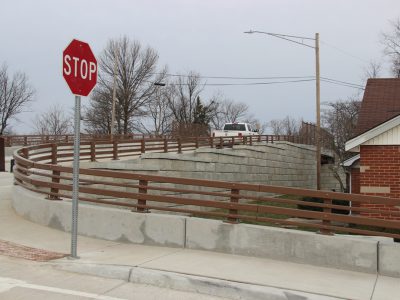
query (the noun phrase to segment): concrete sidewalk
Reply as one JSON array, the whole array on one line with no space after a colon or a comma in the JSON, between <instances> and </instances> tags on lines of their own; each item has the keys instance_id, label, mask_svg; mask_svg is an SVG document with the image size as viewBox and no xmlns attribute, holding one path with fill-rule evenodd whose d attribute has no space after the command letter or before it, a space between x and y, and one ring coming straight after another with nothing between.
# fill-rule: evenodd
<instances>
[{"instance_id":1,"label":"concrete sidewalk","mask_svg":"<svg viewBox=\"0 0 400 300\"><path fill-rule=\"evenodd\" d=\"M78 241L78 251L79 259L64 258L46 263L64 270L120 279L137 283L142 283L186 291L203 293L233 299L395 299L400 293L400 279L370 274L347 271L266 259L186 249L127 244L95 239L79 236ZM10 203L12 183L12 173L1 173L0 181L0 239L22 245L68 254L70 250L70 234L32 223L15 214Z\"/></svg>"}]
</instances>

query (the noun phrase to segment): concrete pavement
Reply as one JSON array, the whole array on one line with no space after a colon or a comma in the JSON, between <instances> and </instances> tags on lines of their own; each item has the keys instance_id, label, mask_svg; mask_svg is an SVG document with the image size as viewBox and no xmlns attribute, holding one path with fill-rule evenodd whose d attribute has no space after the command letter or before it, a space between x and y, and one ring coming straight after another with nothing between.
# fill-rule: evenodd
<instances>
[{"instance_id":1,"label":"concrete pavement","mask_svg":"<svg viewBox=\"0 0 400 300\"><path fill-rule=\"evenodd\" d=\"M136 283L154 285L160 287L200 293L233 299L371 299L376 300L393 298L400 294L400 279L372 274L361 273L274 260L186 249L127 244L89 238L80 236L78 240L78 259L65 258L44 263L58 269L111 278ZM16 215L13 211L10 204L12 181L12 175L8 173L1 173L0 180L0 239L27 246L63 253L70 253L70 234L32 223Z\"/></svg>"}]
</instances>

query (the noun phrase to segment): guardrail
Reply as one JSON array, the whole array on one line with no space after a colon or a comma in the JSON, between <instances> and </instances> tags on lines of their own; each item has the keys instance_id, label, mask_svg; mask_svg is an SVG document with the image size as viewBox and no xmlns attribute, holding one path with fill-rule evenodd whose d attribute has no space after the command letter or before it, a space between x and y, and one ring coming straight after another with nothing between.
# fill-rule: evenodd
<instances>
[{"instance_id":1,"label":"guardrail","mask_svg":"<svg viewBox=\"0 0 400 300\"><path fill-rule=\"evenodd\" d=\"M17 146L28 146L49 143L66 143L73 142L74 135L68 134L66 135L4 135L0 137L4 138L6 147ZM80 137L81 141L108 141L123 140L160 139L166 139L171 140L176 138L169 136L159 136L140 134L112 135L100 135L82 134L82 132ZM293 143L297 143L313 145L315 140L310 138L310 136L301 136L279 135L255 135L251 137L251 141L265 141L269 142L280 141L288 141ZM226 141L233 138L231 137L212 137L214 144L218 144L222 139ZM200 140L211 139L203 136L197 138ZM196 139L192 137L182 137L182 139ZM244 139L241 137L234 137L235 140Z\"/></svg>"},{"instance_id":2,"label":"guardrail","mask_svg":"<svg viewBox=\"0 0 400 300\"><path fill-rule=\"evenodd\" d=\"M18 146L27 146L41 144L46 143L73 142L74 134L67 134L65 135L6 135L0 136L5 139L5 147ZM106 140L111 141L111 135L99 135L81 134L81 141L96 140ZM150 138L154 137L150 135L136 134L129 134L125 135L114 135L112 139L134 139Z\"/></svg>"},{"instance_id":3,"label":"guardrail","mask_svg":"<svg viewBox=\"0 0 400 300\"><path fill-rule=\"evenodd\" d=\"M400 206L400 200L391 198L341 193L265 185L249 184L136 174L126 172L80 168L80 201L132 209L138 212L165 211L188 215L222 219L232 223L246 222L276 226L291 226L302 229L319 231L324 234L341 233L372 235L400 238L400 212L384 210L378 207L383 205ZM72 160L73 150L71 142L70 143L46 144L27 147L18 150L15 156L16 165L14 169L16 184L33 191L48 195L48 199L57 200L64 198L71 198L72 184L72 168L62 163ZM83 142L81 146L80 159L94 161L98 159L118 159L119 157L139 155L147 151L160 152L180 152L202 146L214 147L219 144L212 138L193 138L191 139L143 139L138 141L90 142ZM253 138L218 139L221 147L244 143L249 145L257 141ZM303 197L319 198L321 202L304 201ZM379 214L382 218L372 218L362 214ZM338 205L338 200L354 204L349 206ZM311 207L317 211L298 209L305 206ZM268 142L268 138L256 137L258 141ZM363 207L362 204L376 204L376 207ZM387 216L399 220L386 220ZM277 194L286 196L283 198L276 197Z\"/></svg>"}]
</instances>

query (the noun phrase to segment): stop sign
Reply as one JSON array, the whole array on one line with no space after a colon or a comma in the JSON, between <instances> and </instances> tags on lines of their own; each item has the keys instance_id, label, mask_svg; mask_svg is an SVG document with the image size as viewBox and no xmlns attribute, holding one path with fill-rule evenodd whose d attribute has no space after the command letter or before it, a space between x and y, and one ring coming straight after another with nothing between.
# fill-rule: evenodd
<instances>
[{"instance_id":1,"label":"stop sign","mask_svg":"<svg viewBox=\"0 0 400 300\"><path fill-rule=\"evenodd\" d=\"M91 50L89 45L87 43L74 39L63 52L63 76L74 95L87 96L95 86L97 81L97 61Z\"/></svg>"}]
</instances>

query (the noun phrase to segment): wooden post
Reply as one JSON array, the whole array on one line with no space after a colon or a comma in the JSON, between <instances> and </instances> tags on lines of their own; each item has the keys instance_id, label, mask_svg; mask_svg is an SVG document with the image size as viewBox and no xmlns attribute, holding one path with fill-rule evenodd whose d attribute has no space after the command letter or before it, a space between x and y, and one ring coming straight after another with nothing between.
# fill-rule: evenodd
<instances>
[{"instance_id":1,"label":"wooden post","mask_svg":"<svg viewBox=\"0 0 400 300\"><path fill-rule=\"evenodd\" d=\"M210 136L209 141L210 147L213 148L214 148L214 141L213 143L214 139L212 136Z\"/></svg>"},{"instance_id":2,"label":"wooden post","mask_svg":"<svg viewBox=\"0 0 400 300\"><path fill-rule=\"evenodd\" d=\"M237 189L231 189L230 203L238 203L239 201L239 190ZM228 217L227 220L227 222L237 224L235 223L239 223L239 219L234 217ZM238 210L236 209L229 209L229 214L232 215L236 215L238 214Z\"/></svg>"},{"instance_id":3,"label":"wooden post","mask_svg":"<svg viewBox=\"0 0 400 300\"><path fill-rule=\"evenodd\" d=\"M141 140L141 153L145 153L145 141L143 137Z\"/></svg>"},{"instance_id":4,"label":"wooden post","mask_svg":"<svg viewBox=\"0 0 400 300\"><path fill-rule=\"evenodd\" d=\"M250 146L252 146L252 135L249 136L250 140Z\"/></svg>"},{"instance_id":5,"label":"wooden post","mask_svg":"<svg viewBox=\"0 0 400 300\"><path fill-rule=\"evenodd\" d=\"M57 163L57 144L52 144L51 147L51 163L52 165L56 165ZM49 196L48 194L48 199L53 200L60 200L60 198L56 195L59 193L59 189L55 187L52 186L50 190L51 194ZM56 170L53 170L52 173L52 183L59 184L60 182L60 172Z\"/></svg>"},{"instance_id":6,"label":"wooden post","mask_svg":"<svg viewBox=\"0 0 400 300\"><path fill-rule=\"evenodd\" d=\"M258 141L260 144L261 140L261 135L259 133L258 137Z\"/></svg>"},{"instance_id":7,"label":"wooden post","mask_svg":"<svg viewBox=\"0 0 400 300\"><path fill-rule=\"evenodd\" d=\"M321 234L326 235L332 235L332 231L329 229L321 229L320 232ZM332 209L330 207L328 208L324 207L323 210L324 216L332 213ZM328 205L332 205L332 199L323 199L324 203L324 204ZM331 226L331 221L329 220L323 220L322 223L322 225Z\"/></svg>"},{"instance_id":8,"label":"wooden post","mask_svg":"<svg viewBox=\"0 0 400 300\"><path fill-rule=\"evenodd\" d=\"M27 146L28 145L27 140L27 136L24 136L24 146Z\"/></svg>"},{"instance_id":9,"label":"wooden post","mask_svg":"<svg viewBox=\"0 0 400 300\"><path fill-rule=\"evenodd\" d=\"M223 146L223 139L221 136L219 139L219 146L222 150Z\"/></svg>"},{"instance_id":10,"label":"wooden post","mask_svg":"<svg viewBox=\"0 0 400 300\"><path fill-rule=\"evenodd\" d=\"M199 147L199 139L197 135L195 138L195 148L198 149Z\"/></svg>"},{"instance_id":11,"label":"wooden post","mask_svg":"<svg viewBox=\"0 0 400 300\"><path fill-rule=\"evenodd\" d=\"M91 162L95 162L96 160L95 142L93 141L91 141L90 144L90 152Z\"/></svg>"},{"instance_id":12,"label":"wooden post","mask_svg":"<svg viewBox=\"0 0 400 300\"><path fill-rule=\"evenodd\" d=\"M168 151L168 141L166 135L164 138L164 153L167 153Z\"/></svg>"},{"instance_id":13,"label":"wooden post","mask_svg":"<svg viewBox=\"0 0 400 300\"><path fill-rule=\"evenodd\" d=\"M0 172L5 172L5 140L3 137L0 137Z\"/></svg>"},{"instance_id":14,"label":"wooden post","mask_svg":"<svg viewBox=\"0 0 400 300\"><path fill-rule=\"evenodd\" d=\"M147 190L148 182L147 180L139 180L139 188L138 190L139 194L147 194ZM142 199L139 195L138 200L138 205L142 205L145 206L146 204L146 199ZM137 207L137 212L142 212L140 213L149 212L145 207L144 207Z\"/></svg>"},{"instance_id":15,"label":"wooden post","mask_svg":"<svg viewBox=\"0 0 400 300\"><path fill-rule=\"evenodd\" d=\"M178 153L182 153L182 149L181 138L179 137L177 138L178 146Z\"/></svg>"},{"instance_id":16,"label":"wooden post","mask_svg":"<svg viewBox=\"0 0 400 300\"><path fill-rule=\"evenodd\" d=\"M119 141L115 140L113 142L113 160L118 160L118 142Z\"/></svg>"}]
</instances>

